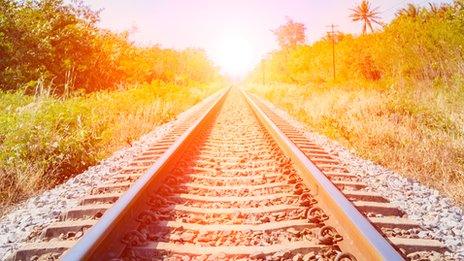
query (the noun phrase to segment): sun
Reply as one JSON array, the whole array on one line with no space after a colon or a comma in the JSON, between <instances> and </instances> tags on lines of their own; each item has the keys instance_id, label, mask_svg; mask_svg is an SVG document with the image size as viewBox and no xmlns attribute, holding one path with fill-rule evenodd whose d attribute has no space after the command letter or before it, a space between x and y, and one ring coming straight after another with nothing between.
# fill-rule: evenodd
<instances>
[{"instance_id":1,"label":"sun","mask_svg":"<svg viewBox=\"0 0 464 261\"><path fill-rule=\"evenodd\" d=\"M210 53L211 58L216 65L220 67L221 72L227 75L235 77L242 77L251 70L252 70L254 66L256 61L255 52L253 51L253 47L250 41L246 39L243 35L237 34L228 34L220 39L213 47Z\"/></svg>"}]
</instances>

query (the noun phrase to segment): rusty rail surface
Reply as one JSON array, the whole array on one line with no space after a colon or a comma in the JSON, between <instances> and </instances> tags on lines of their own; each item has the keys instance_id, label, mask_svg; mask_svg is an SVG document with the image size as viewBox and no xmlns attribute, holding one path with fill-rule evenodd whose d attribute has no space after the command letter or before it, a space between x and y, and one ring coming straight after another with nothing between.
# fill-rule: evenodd
<instances>
[{"instance_id":1,"label":"rusty rail surface","mask_svg":"<svg viewBox=\"0 0 464 261\"><path fill-rule=\"evenodd\" d=\"M122 252L125 246L120 242L115 242L112 238L115 234L119 234L130 228L137 218L136 213L144 206L137 201L144 198L148 189L155 189L160 186L162 179L173 170L173 162L177 162L182 155L185 149L189 144L194 136L198 134L219 109L229 90L223 93L211 107L182 135L178 139L145 174L141 176L119 200L107 211L96 225L81 238L77 244L67 251L61 260L80 260L84 259L101 260L105 260L118 257Z\"/></svg>"},{"instance_id":2,"label":"rusty rail surface","mask_svg":"<svg viewBox=\"0 0 464 261\"><path fill-rule=\"evenodd\" d=\"M435 251L442 252L446 250L440 242L430 239L420 239L414 236L404 238L397 234L398 230L413 234L421 230L419 225L402 216L402 212L380 195L362 190L366 185L342 166L338 159L309 140L255 97L245 92L230 88L222 91L189 121L178 127L172 134L137 157L132 165L106 185L95 189L96 193L83 199L79 208L66 211L66 219L44 230L43 237L48 239L66 235L65 240L34 243L20 249L12 260L25 260L49 253L55 253L48 257L66 260L106 260L119 259L131 252L131 260L167 252L182 255L199 257L209 253L215 253L217 259L225 259L228 255L261 261L268 255L273 255L273 260L289 259L285 251L294 253L297 260L313 260L321 253L322 258L340 260L405 260L407 254L425 251ZM249 231L276 232L295 237L286 243L230 245L209 245L196 240L203 234L216 231L248 235ZM159 224L171 234L182 229L184 238L171 239L176 243L147 238L156 236ZM174 214L165 220L161 218L168 208L183 213L191 213L201 218L199 223L187 220L179 221ZM230 215L237 215L238 219L231 223L215 223L214 218L219 215L227 221ZM258 223L239 223L240 215L248 216L243 220L260 219ZM254 155L252 159L231 160L238 155ZM154 229L151 233L140 231L146 229L146 223ZM227 140L227 134L242 144L237 147L233 140ZM212 222L200 222L202 218L212 217ZM210 134L215 126L218 130L215 136ZM228 194L217 191L239 191ZM222 110L225 106L233 111ZM235 174L225 175L228 170ZM303 258L301 251L308 254ZM222 162L214 157L224 158ZM249 207L255 204L262 207Z\"/></svg>"},{"instance_id":3,"label":"rusty rail surface","mask_svg":"<svg viewBox=\"0 0 464 261\"><path fill-rule=\"evenodd\" d=\"M356 256L361 257L365 260L403 260L402 256L388 242L320 171L277 127L255 103L243 92L249 104L260 121L272 135L281 148L296 164L303 175L303 179L308 186L315 188L318 193L318 198L322 198L326 209L330 209L330 220L334 220L333 225L344 232L343 234L350 235L350 240L344 240L344 244L350 245ZM162 178L162 174L172 171L172 162L177 162L182 153L182 148L188 145L190 138L195 135L212 115L217 112L221 103L219 101L169 149L165 153L161 159L151 168L118 200L112 208L108 210L102 218L74 247L70 249L62 259L69 260L87 259L100 260L119 257L122 253L124 247L123 243L112 241L112 234L119 234L124 233L124 227L131 228L130 223L137 218L131 214L137 212L138 204L137 199L141 199L149 186L152 191Z\"/></svg>"},{"instance_id":4,"label":"rusty rail surface","mask_svg":"<svg viewBox=\"0 0 464 261\"><path fill-rule=\"evenodd\" d=\"M319 199L322 199L322 203L334 218L336 227L344 231L344 234L350 235L351 242L345 242L355 249L358 256L363 256L365 260L402 260L403 258L392 246L353 205L337 188L306 156L276 125L247 94L243 92L247 100L257 117L271 134L279 145L281 149L285 151L287 156L291 157L299 168L305 183L317 191Z\"/></svg>"}]
</instances>

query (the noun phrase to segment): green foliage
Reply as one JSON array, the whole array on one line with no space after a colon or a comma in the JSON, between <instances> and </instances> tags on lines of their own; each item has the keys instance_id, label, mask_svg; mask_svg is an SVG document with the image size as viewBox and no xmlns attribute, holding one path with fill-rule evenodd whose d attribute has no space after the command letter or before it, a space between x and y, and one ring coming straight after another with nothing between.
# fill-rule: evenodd
<instances>
[{"instance_id":1,"label":"green foliage","mask_svg":"<svg viewBox=\"0 0 464 261\"><path fill-rule=\"evenodd\" d=\"M183 51L165 50L155 46L147 48L138 47L129 41L127 33L117 34L96 28L98 14L81 3L69 4L62 0L32 0L26 1L0 0L0 58L0 90L16 90L25 87L27 91L34 92L33 88L39 79L47 86L53 86L53 92L57 94L66 95L75 90L81 89L86 92L90 92L105 89L114 89L119 85L124 83L147 82L158 80L183 84L193 81L200 83L205 83L217 78L217 72L201 50L187 50Z\"/></svg>"},{"instance_id":2,"label":"green foliage","mask_svg":"<svg viewBox=\"0 0 464 261\"><path fill-rule=\"evenodd\" d=\"M279 27L273 31L277 38L279 44L282 49L293 47L298 46L296 45L304 44L306 40L305 30L306 30L304 24L295 22L291 19L287 17L287 23Z\"/></svg>"},{"instance_id":3,"label":"green foliage","mask_svg":"<svg viewBox=\"0 0 464 261\"><path fill-rule=\"evenodd\" d=\"M385 27L383 31L377 33L355 37L351 36L338 37L336 47L336 61L337 81L341 82L359 84L359 82L380 82L387 87L391 82L404 83L419 80L436 81L437 78L445 82L464 74L464 46L464 9L459 1L451 5L445 5L439 8L422 8L414 15L409 15L409 11L400 12L395 20ZM309 46L299 46L274 52L263 62L265 66L258 66L249 79L255 82L261 82L261 70L265 69L268 80L286 83L306 84L310 82L329 82L333 80L332 73L332 43L327 37Z\"/></svg>"},{"instance_id":4,"label":"green foliage","mask_svg":"<svg viewBox=\"0 0 464 261\"><path fill-rule=\"evenodd\" d=\"M318 132L338 141L353 150L359 155L440 190L458 202L464 204L464 141L464 90L443 86L431 89L428 82L417 82L414 88L395 89L361 88L344 88L336 86L310 84L302 86L285 84L251 85L251 90L266 98Z\"/></svg>"},{"instance_id":5,"label":"green foliage","mask_svg":"<svg viewBox=\"0 0 464 261\"><path fill-rule=\"evenodd\" d=\"M398 12L397 17L380 32L355 37L350 35L336 35L336 57L337 79L333 81L332 70L332 38L326 38L308 46L299 46L274 52L250 75L250 82L262 83L262 71L264 67L267 82L266 86L253 85L252 89L284 109L315 130L343 143L360 155L438 189L464 205L464 109L464 1L458 0L453 3L439 6L419 7L412 5Z\"/></svg>"},{"instance_id":6,"label":"green foliage","mask_svg":"<svg viewBox=\"0 0 464 261\"><path fill-rule=\"evenodd\" d=\"M49 188L84 170L122 145L153 129L157 125L171 119L180 112L212 92L213 88L201 87L195 88L187 86L204 86L219 79L217 70L208 59L204 51L195 49L179 51L157 47L139 47L129 41L127 32L118 34L97 28L98 14L78 1L52 0L0 0L0 206L17 201L42 189Z\"/></svg>"},{"instance_id":7,"label":"green foliage","mask_svg":"<svg viewBox=\"0 0 464 261\"><path fill-rule=\"evenodd\" d=\"M362 2L358 5L355 8L351 9L352 13L350 16L354 22L362 22L363 26L362 29L362 33L365 34L368 26L372 33L374 30L373 26L376 24L378 25L382 25L382 22L380 20L380 12L378 11L378 7L373 8L370 3L369 0L362 0Z\"/></svg>"},{"instance_id":8,"label":"green foliage","mask_svg":"<svg viewBox=\"0 0 464 261\"><path fill-rule=\"evenodd\" d=\"M216 90L218 86L191 87L159 82L150 84L143 84L125 91L97 92L88 95L62 99L44 95L34 97L18 93L0 93L0 205L16 201L43 189L51 187L86 169L122 145L153 129L153 127L170 120L179 113Z\"/></svg>"}]
</instances>

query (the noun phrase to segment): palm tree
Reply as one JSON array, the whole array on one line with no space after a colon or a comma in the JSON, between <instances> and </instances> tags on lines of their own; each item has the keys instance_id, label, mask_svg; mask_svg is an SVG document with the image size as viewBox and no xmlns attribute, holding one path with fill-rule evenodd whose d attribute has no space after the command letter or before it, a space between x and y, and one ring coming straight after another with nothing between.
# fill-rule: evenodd
<instances>
[{"instance_id":1,"label":"palm tree","mask_svg":"<svg viewBox=\"0 0 464 261\"><path fill-rule=\"evenodd\" d=\"M435 15L443 16L450 8L451 7L447 4L442 4L438 6L438 5L431 3L429 3L430 8L430 12Z\"/></svg>"},{"instance_id":2,"label":"palm tree","mask_svg":"<svg viewBox=\"0 0 464 261\"><path fill-rule=\"evenodd\" d=\"M374 8L372 8L371 3L367 0L362 0L362 2L357 6L355 8L351 9L353 12L350 16L354 22L360 21L364 24L363 25L362 33L365 34L367 30L367 27L369 27L372 33L374 31L373 26L373 24L383 25L383 24L380 20L380 12L378 11L378 7Z\"/></svg>"},{"instance_id":3,"label":"palm tree","mask_svg":"<svg viewBox=\"0 0 464 261\"><path fill-rule=\"evenodd\" d=\"M397 16L405 16L413 18L415 18L419 15L420 9L416 5L409 3L406 8L404 8L400 9L397 13ZM431 7L434 8L434 6Z\"/></svg>"},{"instance_id":4,"label":"palm tree","mask_svg":"<svg viewBox=\"0 0 464 261\"><path fill-rule=\"evenodd\" d=\"M431 3L429 2L430 11L435 14L439 13L440 9L441 8L436 5L437 4Z\"/></svg>"}]
</instances>

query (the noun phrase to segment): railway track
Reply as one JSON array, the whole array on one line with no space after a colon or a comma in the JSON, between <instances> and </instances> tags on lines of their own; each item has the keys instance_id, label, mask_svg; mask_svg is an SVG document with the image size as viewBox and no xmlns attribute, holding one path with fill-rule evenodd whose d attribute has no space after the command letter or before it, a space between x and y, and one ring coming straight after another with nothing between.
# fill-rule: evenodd
<instances>
[{"instance_id":1,"label":"railway track","mask_svg":"<svg viewBox=\"0 0 464 261\"><path fill-rule=\"evenodd\" d=\"M89 195L82 199L79 207L67 211L62 220L31 236L31 242L20 248L10 260L47 260L60 258L64 260L156 260L160 259L181 260L383 260L421 259L446 250L440 242L432 239L419 239L420 225L402 217L403 213L380 195L363 190L367 186L350 173L338 159L313 143L254 97L233 89L219 94L202 108L200 113L175 128L169 135L136 158L130 166L122 170L107 185L93 189Z\"/></svg>"}]
</instances>

